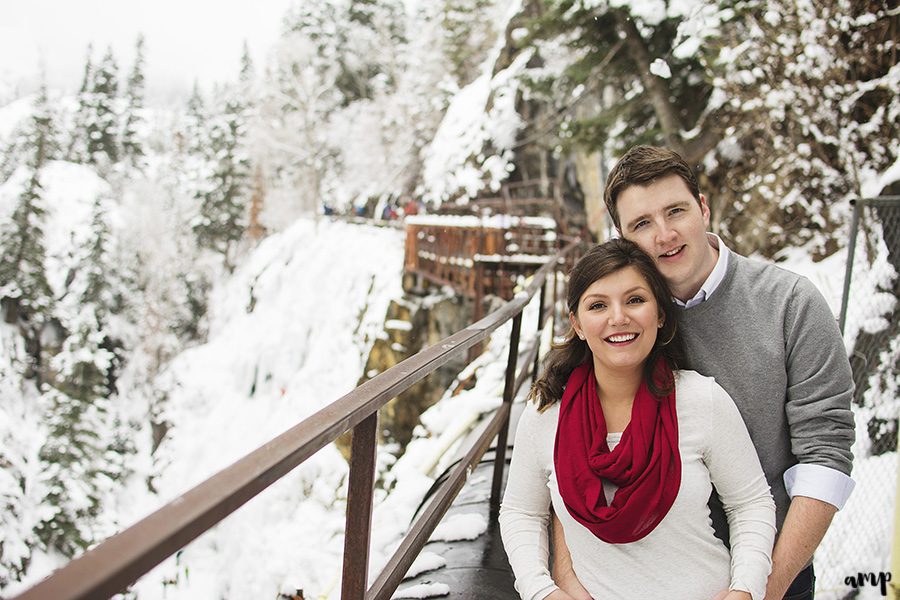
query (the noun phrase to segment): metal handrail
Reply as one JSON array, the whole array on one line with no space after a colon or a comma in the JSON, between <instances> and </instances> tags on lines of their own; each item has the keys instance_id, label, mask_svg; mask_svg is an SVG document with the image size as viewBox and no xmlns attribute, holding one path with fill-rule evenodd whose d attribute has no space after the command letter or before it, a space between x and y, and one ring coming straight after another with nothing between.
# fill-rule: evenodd
<instances>
[{"instance_id":1,"label":"metal handrail","mask_svg":"<svg viewBox=\"0 0 900 600\"><path fill-rule=\"evenodd\" d=\"M511 301L473 324L409 358L363 384L193 488L145 518L73 560L18 596L14 600L81 600L107 598L122 591L154 567L205 532L345 432L353 428L341 600L379 600L389 598L464 483L468 465L478 461L494 437L499 435L491 506L499 504L499 477L502 473L511 400L525 376L515 373L523 310L539 290L541 302L536 336L539 340L547 312L544 307L545 283L551 273L556 299L556 271L580 242L572 241L536 272L530 284ZM513 323L503 402L488 427L447 483L415 524L368 594L366 589L373 500L377 421L377 411L386 403L459 354L486 339L495 330L511 319Z\"/></svg>"},{"instance_id":2,"label":"metal handrail","mask_svg":"<svg viewBox=\"0 0 900 600\"><path fill-rule=\"evenodd\" d=\"M893 195L865 198L851 200L853 209L848 247L848 252L842 293L841 306L838 320L840 329L843 335L845 327L850 285L855 255L856 243L861 211L864 206L873 206L878 208L897 207L900 203L900 196Z\"/></svg>"}]
</instances>

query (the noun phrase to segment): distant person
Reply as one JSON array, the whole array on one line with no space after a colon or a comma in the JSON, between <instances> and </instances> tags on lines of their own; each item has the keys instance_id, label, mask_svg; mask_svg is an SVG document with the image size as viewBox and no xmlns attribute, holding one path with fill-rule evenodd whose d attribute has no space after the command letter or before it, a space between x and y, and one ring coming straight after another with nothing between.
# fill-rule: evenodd
<instances>
[{"instance_id":1,"label":"distant person","mask_svg":"<svg viewBox=\"0 0 900 600\"><path fill-rule=\"evenodd\" d=\"M574 569L590 596L597 599L740 600L761 599L765 592L775 531L775 506L744 422L730 397L713 379L677 368L683 352L677 320L677 310L652 259L630 241L617 239L595 247L577 262L570 275L567 297L571 327L564 341L549 354L547 368L534 386L518 427L499 520L504 544L516 578L516 588L523 600L569 600L573 597L556 585L548 569L548 526L551 505L561 521ZM713 484L722 494L734 527L730 552L710 527L708 501Z\"/></svg>"},{"instance_id":2,"label":"distant person","mask_svg":"<svg viewBox=\"0 0 900 600\"><path fill-rule=\"evenodd\" d=\"M665 148L638 145L627 152L609 174L604 195L607 209L621 236L634 242L654 258L679 307L681 327L686 347L686 366L715 379L735 400L756 448L776 503L778 535L765 599L811 600L814 596L813 554L828 528L836 511L843 507L853 488L851 446L856 435L850 404L853 393L852 373L838 326L824 298L808 279L765 262L748 259L728 249L719 237L706 232L711 213L692 170L679 154ZM566 540L554 529L554 574L576 598L585 598L567 558ZM727 540L725 515L712 497L713 520L720 537Z\"/></svg>"},{"instance_id":3,"label":"distant person","mask_svg":"<svg viewBox=\"0 0 900 600\"><path fill-rule=\"evenodd\" d=\"M410 198L408 202L404 205L403 211L405 216L413 216L419 214L419 207L418 203L415 198Z\"/></svg>"}]
</instances>

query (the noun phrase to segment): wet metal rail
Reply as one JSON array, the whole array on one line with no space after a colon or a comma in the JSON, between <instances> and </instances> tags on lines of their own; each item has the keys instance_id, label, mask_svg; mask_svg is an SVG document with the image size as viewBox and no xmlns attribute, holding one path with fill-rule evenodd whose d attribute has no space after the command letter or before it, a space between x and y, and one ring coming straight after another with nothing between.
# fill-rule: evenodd
<instances>
[{"instance_id":1,"label":"wet metal rail","mask_svg":"<svg viewBox=\"0 0 900 600\"><path fill-rule=\"evenodd\" d=\"M512 399L538 362L538 346L547 318L555 314L558 272L580 243L571 242L536 272L528 287L496 311L373 378L167 504L159 510L72 561L20 595L15 600L81 600L107 598L122 591L154 567L204 533L346 431L353 429L342 578L341 600L388 600L467 479L467 475L497 436L492 487L491 506L498 507L508 433L508 420ZM486 339L492 332L510 320L512 324L503 402L486 427L415 522L393 557L368 590L367 586L372 518L378 410L392 399L459 354ZM517 370L523 311L538 292L540 300L539 317L522 370ZM548 281L553 304L547 305Z\"/></svg>"}]
</instances>

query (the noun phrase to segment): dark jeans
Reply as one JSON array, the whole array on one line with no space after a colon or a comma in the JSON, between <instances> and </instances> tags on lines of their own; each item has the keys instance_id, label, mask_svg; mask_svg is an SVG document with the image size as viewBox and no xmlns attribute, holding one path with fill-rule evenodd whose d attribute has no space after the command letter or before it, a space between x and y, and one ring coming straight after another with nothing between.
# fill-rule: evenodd
<instances>
[{"instance_id":1,"label":"dark jeans","mask_svg":"<svg viewBox=\"0 0 900 600\"><path fill-rule=\"evenodd\" d=\"M788 589L783 600L813 600L815 587L815 576L812 564L811 565L799 573Z\"/></svg>"}]
</instances>

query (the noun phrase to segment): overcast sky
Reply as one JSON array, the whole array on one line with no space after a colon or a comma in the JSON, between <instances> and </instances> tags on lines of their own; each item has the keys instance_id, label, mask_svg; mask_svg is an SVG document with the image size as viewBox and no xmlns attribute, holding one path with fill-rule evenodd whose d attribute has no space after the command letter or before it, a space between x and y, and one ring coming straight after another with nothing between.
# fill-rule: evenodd
<instances>
[{"instance_id":1,"label":"overcast sky","mask_svg":"<svg viewBox=\"0 0 900 600\"><path fill-rule=\"evenodd\" d=\"M233 80L237 77L242 46L246 39L257 66L261 64L269 48L279 34L282 17L294 0L0 0L0 80L5 87L25 91L33 89L42 63L46 71L49 86L76 92L81 80L88 44L92 42L94 59L99 61L108 46L112 47L121 71L127 74L133 59L135 40L140 32L145 36L146 79L149 97L163 101L172 100L189 91L196 78L205 86L215 81Z\"/></svg>"}]
</instances>

